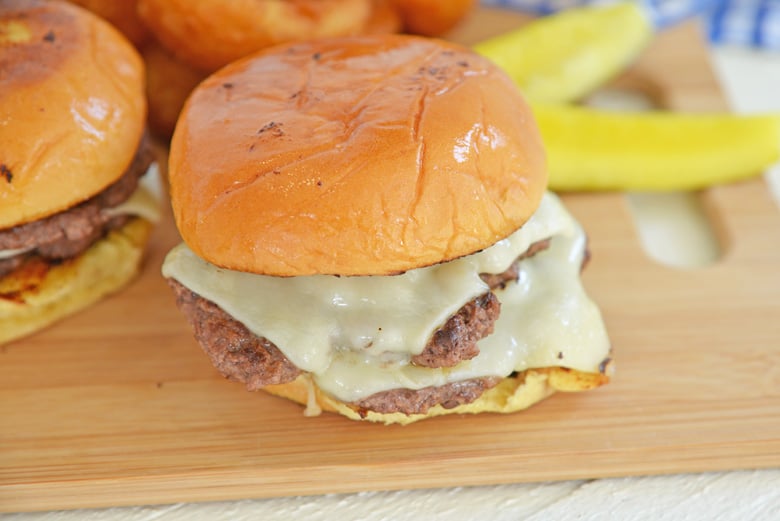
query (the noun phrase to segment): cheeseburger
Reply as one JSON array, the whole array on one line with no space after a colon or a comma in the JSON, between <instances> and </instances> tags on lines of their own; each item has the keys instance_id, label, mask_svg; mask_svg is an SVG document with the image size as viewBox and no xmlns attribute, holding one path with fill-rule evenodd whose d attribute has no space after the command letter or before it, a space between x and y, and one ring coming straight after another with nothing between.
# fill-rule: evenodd
<instances>
[{"instance_id":1,"label":"cheeseburger","mask_svg":"<svg viewBox=\"0 0 780 521\"><path fill-rule=\"evenodd\" d=\"M230 65L205 80L188 100L173 136L169 167L173 212L183 240L168 255L162 268L202 348L225 377L305 404L307 414L334 410L351 418L402 424L446 413L509 412L525 408L557 390L577 391L607 383L610 347L598 309L585 295L578 276L586 257L586 235L553 194L546 193L545 154L530 110L506 75L487 60L459 46L442 41L397 35L326 39L275 47Z\"/></svg>"},{"instance_id":2,"label":"cheeseburger","mask_svg":"<svg viewBox=\"0 0 780 521\"><path fill-rule=\"evenodd\" d=\"M138 182L152 164L152 154L144 133L145 111L143 65L134 48L112 26L79 7L64 3L29 0L3 0L0 4L0 343L20 337L82 308L126 284L135 275L157 210L154 199Z\"/></svg>"}]
</instances>

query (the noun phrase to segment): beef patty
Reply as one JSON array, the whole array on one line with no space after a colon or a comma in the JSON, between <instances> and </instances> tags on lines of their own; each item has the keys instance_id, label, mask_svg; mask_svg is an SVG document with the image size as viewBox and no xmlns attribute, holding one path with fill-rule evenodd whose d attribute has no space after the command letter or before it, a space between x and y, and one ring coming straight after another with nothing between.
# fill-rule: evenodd
<instances>
[{"instance_id":1,"label":"beef patty","mask_svg":"<svg viewBox=\"0 0 780 521\"><path fill-rule=\"evenodd\" d=\"M257 390L265 386L290 382L302 373L270 340L254 334L214 303L193 292L174 279L167 279L176 297L177 305L190 322L196 339L217 369L227 378L244 383L249 390ZM412 358L413 363L430 367L451 367L478 354L477 341L492 332L494 323L500 311L500 305L493 292L489 291L468 302L435 332L422 352ZM438 404L448 408L474 401L486 390L498 383L500 378L479 378L416 390L397 389L376 393L354 404L358 411L399 412L406 414L425 413L431 407ZM549 246L549 239L534 244L502 274L481 275L491 289L502 288L518 277L517 263Z\"/></svg>"},{"instance_id":2,"label":"beef patty","mask_svg":"<svg viewBox=\"0 0 780 521\"><path fill-rule=\"evenodd\" d=\"M248 330L244 324L236 320L214 303L193 292L174 279L167 279L174 292L178 308L188 319L193 329L194 336L211 360L212 364L226 377L232 380L245 383L249 390L257 390L267 385L286 383L295 379L301 372L274 344L263 337L258 337Z\"/></svg>"},{"instance_id":3,"label":"beef patty","mask_svg":"<svg viewBox=\"0 0 780 521\"><path fill-rule=\"evenodd\" d=\"M120 227L126 223L128 216L111 216L101 210L116 206L127 200L136 189L140 178L148 169L153 160L153 153L148 139L144 136L130 165L120 178L104 190L87 200L66 210L44 218L0 231L0 251L21 249L26 251L15 256L0 260L0 277L16 269L28 258L34 255L52 261L57 261L77 256L110 230Z\"/></svg>"},{"instance_id":4,"label":"beef patty","mask_svg":"<svg viewBox=\"0 0 780 521\"><path fill-rule=\"evenodd\" d=\"M450 383L440 386L432 386L417 390L407 389L395 389L376 393L354 404L356 411L364 417L369 410L380 413L426 414L431 407L439 405L446 409L451 409L460 405L471 403L477 399L487 390L498 384L503 379L499 377L484 377L464 380Z\"/></svg>"}]
</instances>

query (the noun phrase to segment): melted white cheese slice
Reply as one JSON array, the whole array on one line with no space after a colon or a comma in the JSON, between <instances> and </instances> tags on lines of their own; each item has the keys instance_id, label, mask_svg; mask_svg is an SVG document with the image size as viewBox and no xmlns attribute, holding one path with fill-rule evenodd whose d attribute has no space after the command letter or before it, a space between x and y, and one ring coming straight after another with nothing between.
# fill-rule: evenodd
<instances>
[{"instance_id":1,"label":"melted white cheese slice","mask_svg":"<svg viewBox=\"0 0 780 521\"><path fill-rule=\"evenodd\" d=\"M158 165L154 161L140 179L137 188L128 199L116 206L101 210L104 214L112 217L120 215L132 215L141 217L151 222L159 222L161 215L161 205L162 195L161 182Z\"/></svg>"},{"instance_id":2,"label":"melted white cheese slice","mask_svg":"<svg viewBox=\"0 0 780 521\"><path fill-rule=\"evenodd\" d=\"M0 250L0 260L13 257L34 249L34 247L27 248L13 249L4 250Z\"/></svg>"},{"instance_id":3,"label":"melted white cheese slice","mask_svg":"<svg viewBox=\"0 0 780 521\"><path fill-rule=\"evenodd\" d=\"M117 206L103 209L104 214L112 217L119 215L133 215L141 217L151 222L158 222L161 215L161 182L157 163L153 162L141 178L137 188L127 200ZM35 249L35 245L27 248L0 250L0 260L13 257Z\"/></svg>"},{"instance_id":4,"label":"melted white cheese slice","mask_svg":"<svg viewBox=\"0 0 780 521\"><path fill-rule=\"evenodd\" d=\"M584 232L554 195L547 193L533 217L520 230L486 250L456 260L394 276L347 277L317 276L282 278L225 270L200 259L183 243L169 253L163 265L163 275L175 279L202 297L211 300L257 335L267 337L298 367L311 373L319 387L344 401L355 401L381 391L402 387L414 389L482 376L508 376L512 371L535 367L563 366L595 373L609 352L609 342L598 309L584 293L578 277L586 243ZM432 369L410 365L410 357L421 352L433 332L468 301L489 290L478 274L504 272L532 243L551 237L551 248L521 262L519 281L495 292L503 306L493 334L479 342L480 355L453 368Z\"/></svg>"}]
</instances>

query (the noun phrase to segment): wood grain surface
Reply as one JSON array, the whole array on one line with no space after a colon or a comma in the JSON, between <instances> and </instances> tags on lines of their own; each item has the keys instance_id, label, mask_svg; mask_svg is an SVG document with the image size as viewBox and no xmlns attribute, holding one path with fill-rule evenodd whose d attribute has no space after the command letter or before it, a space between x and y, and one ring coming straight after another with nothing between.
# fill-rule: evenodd
<instances>
[{"instance_id":1,"label":"wood grain surface","mask_svg":"<svg viewBox=\"0 0 780 521\"><path fill-rule=\"evenodd\" d=\"M683 270L656 265L642 250L623 194L575 194L564 197L568 206L589 230L594 257L583 278L588 290L602 308L615 350L618 373L610 386L583 394L559 394L520 414L443 417L405 427L362 424L331 415L305 419L299 406L222 380L195 344L159 272L162 256L178 239L169 219L157 230L142 276L124 292L41 333L0 348L0 512L394 489L455 486L780 466L780 215L761 179L709 190L700 195L713 219L725 252L723 258L707 268ZM685 25L661 35L631 73L632 83L651 87L671 109L726 110L695 25ZM518 18L484 10L454 37L466 43L516 24Z\"/></svg>"}]
</instances>

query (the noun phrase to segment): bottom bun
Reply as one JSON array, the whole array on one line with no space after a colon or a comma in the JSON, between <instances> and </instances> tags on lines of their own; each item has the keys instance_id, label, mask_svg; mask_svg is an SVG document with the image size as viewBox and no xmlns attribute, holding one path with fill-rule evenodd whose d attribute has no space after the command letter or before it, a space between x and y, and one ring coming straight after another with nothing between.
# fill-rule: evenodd
<instances>
[{"instance_id":1,"label":"bottom bun","mask_svg":"<svg viewBox=\"0 0 780 521\"><path fill-rule=\"evenodd\" d=\"M140 218L133 218L121 228L112 231L80 255L58 264L50 264L40 259L33 258L15 271L0 279L0 344L25 336L90 305L125 286L138 273L144 250L153 227L152 223Z\"/></svg>"},{"instance_id":2,"label":"bottom bun","mask_svg":"<svg viewBox=\"0 0 780 521\"><path fill-rule=\"evenodd\" d=\"M288 399L306 406L304 414L308 416L318 415L321 411L334 412L355 420L404 425L435 416L450 414L475 414L487 412L500 413L510 413L526 409L557 391L575 392L591 389L609 383L609 374L595 373L587 373L566 368L552 367L553 368L530 369L505 378L495 386L487 390L475 401L452 408L445 408L440 405L433 406L424 414L382 413L363 410L336 399L321 391L307 374L303 374L293 381L283 384L266 386L262 390L274 395Z\"/></svg>"}]
</instances>

